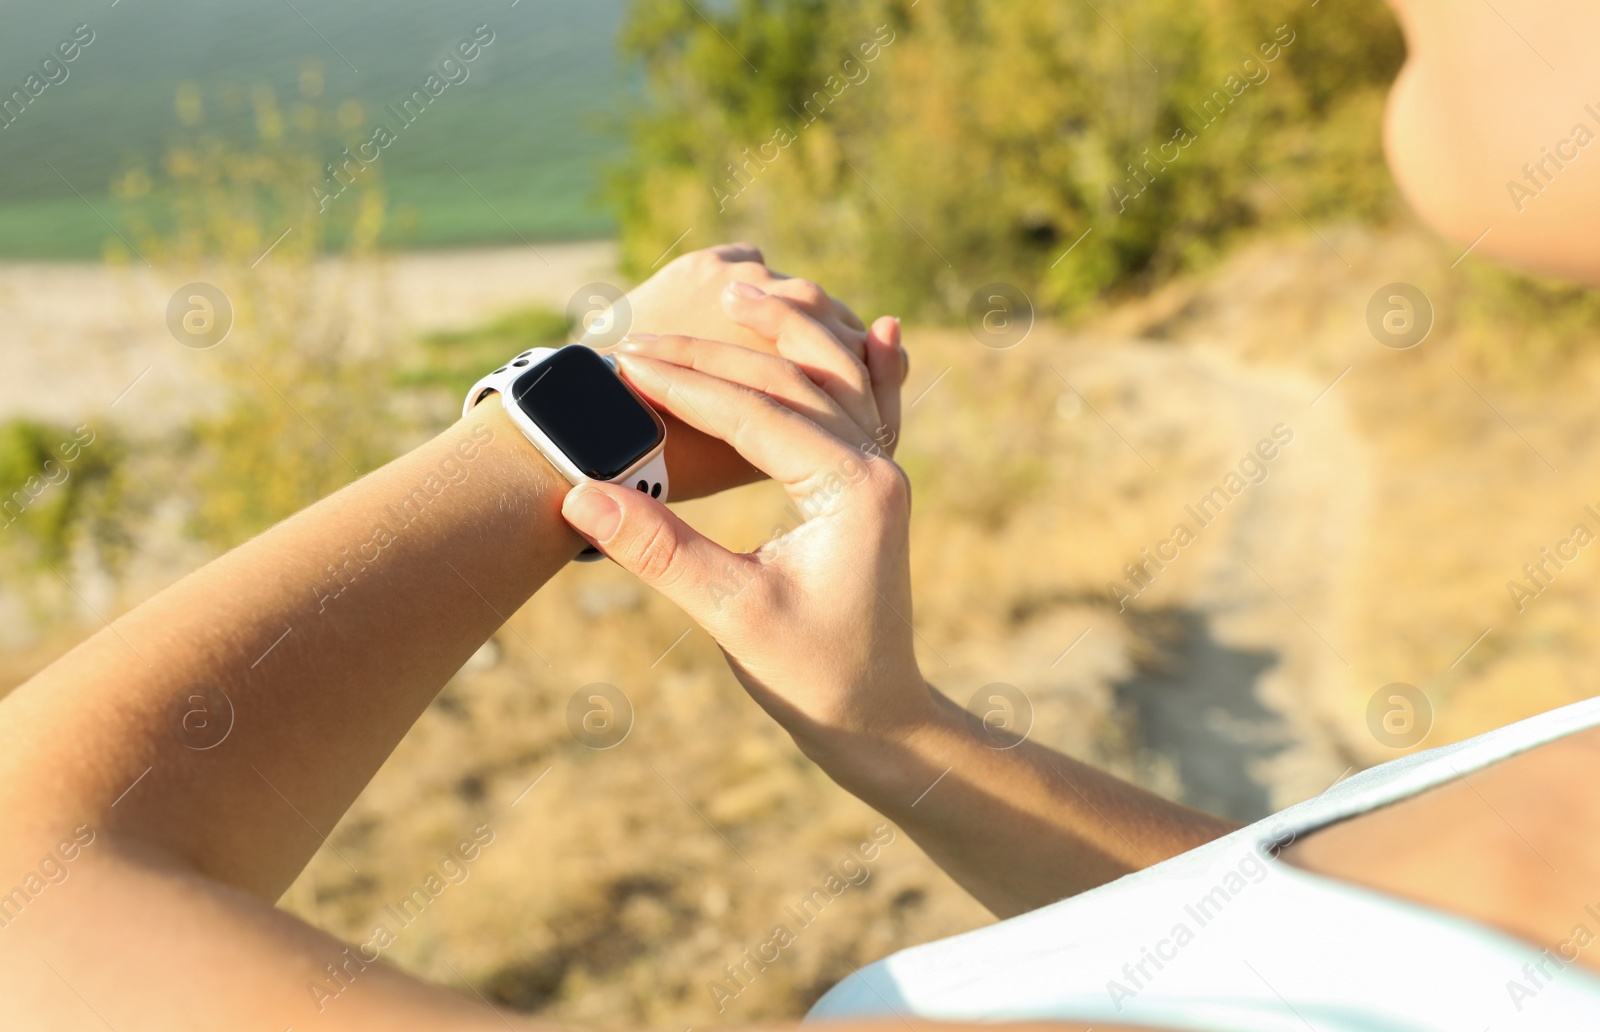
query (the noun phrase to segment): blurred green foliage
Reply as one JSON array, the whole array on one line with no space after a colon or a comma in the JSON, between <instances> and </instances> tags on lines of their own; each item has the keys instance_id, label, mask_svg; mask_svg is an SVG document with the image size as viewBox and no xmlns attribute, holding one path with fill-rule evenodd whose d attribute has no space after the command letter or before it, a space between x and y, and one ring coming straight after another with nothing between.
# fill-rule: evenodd
<instances>
[{"instance_id":1,"label":"blurred green foliage","mask_svg":"<svg viewBox=\"0 0 1600 1032\"><path fill-rule=\"evenodd\" d=\"M263 85L249 92L250 133L212 128L207 119L225 103L205 96L192 84L183 84L174 95L174 111L184 131L154 167L134 158L111 186L130 238L143 257L157 267L190 267L202 263L251 267L272 246L270 260L276 265L293 265L317 254L371 254L389 219L389 207L376 164L355 173L355 182L339 194L339 181L330 177L330 162L343 159L342 150L359 142L367 113L360 103L347 100L332 111L320 104L321 78L303 79L299 96L282 97ZM106 240L110 258L125 260L129 257L116 236ZM311 187L336 195L323 206ZM293 230L273 247L281 232Z\"/></svg>"},{"instance_id":2,"label":"blurred green foliage","mask_svg":"<svg viewBox=\"0 0 1600 1032\"><path fill-rule=\"evenodd\" d=\"M1149 0L1098 3L865 0L735 0L702 16L677 0L635 0L622 43L644 66L647 100L630 121L631 155L606 186L621 223L624 265L641 276L689 229L688 247L741 237L757 241L785 268L823 281L865 309L956 320L975 286L998 280L1019 284L1044 311L1071 316L1205 266L1244 236L1309 222L1383 223L1400 209L1381 155L1381 111L1404 48L1382 0L1311 6L1294 0ZM368 114L353 100L324 107L320 78L307 72L295 97L259 87L247 95L254 129L246 139L210 127L206 112L222 106L186 85L174 99L184 136L154 168L134 163L113 185L132 244L174 285L199 279L220 286L233 304L233 330L203 357L218 397L184 432L169 492L189 497L190 532L218 548L238 543L379 465L437 422L476 378L522 348L561 342L572 330L562 312L531 306L468 329L429 334L412 349L393 324L379 244L396 220L375 166L322 209L310 187L328 188L327 161L364 133ZM1600 295L1469 263L1445 305L1486 367L1545 370L1576 353L1600 317ZM129 504L121 450L108 441L85 452L84 466L16 523L33 556L63 558L82 534L112 542L110 503ZM0 485L24 483L40 468L54 429L19 424L0 431ZM108 256L133 261L126 241L111 237Z\"/></svg>"},{"instance_id":3,"label":"blurred green foliage","mask_svg":"<svg viewBox=\"0 0 1600 1032\"><path fill-rule=\"evenodd\" d=\"M82 540L96 547L100 562L112 569L124 555L126 542L120 518L126 494L123 446L100 428L55 426L24 418L0 424L0 547L11 560L38 565L62 565Z\"/></svg>"},{"instance_id":4,"label":"blurred green foliage","mask_svg":"<svg viewBox=\"0 0 1600 1032\"><path fill-rule=\"evenodd\" d=\"M1301 221L1383 221L1398 205L1381 153L1381 107L1405 54L1397 26L1382 0L1312 6L1297 0L1106 0L1098 5L1054 0L950 0L914 6L909 0L740 0L704 18L678 0L635 0L622 45L645 66L647 101L630 122L631 155L607 187L621 220L625 263L638 273L691 226L698 242L744 238L758 241L787 268L847 289L869 309L948 319L962 311L973 288L997 280L1018 284L1046 311L1069 312L1204 265L1243 231ZM1192 135L1185 145L1162 150L1182 129Z\"/></svg>"},{"instance_id":5,"label":"blurred green foliage","mask_svg":"<svg viewBox=\"0 0 1600 1032\"><path fill-rule=\"evenodd\" d=\"M509 312L484 324L466 329L437 332L423 336L420 341L422 353L420 361L401 370L395 384L403 387L440 387L453 398L462 398L477 380L518 352L531 347L560 345L567 342L572 326L565 314L547 307L535 305Z\"/></svg>"},{"instance_id":6,"label":"blurred green foliage","mask_svg":"<svg viewBox=\"0 0 1600 1032\"><path fill-rule=\"evenodd\" d=\"M153 173L134 166L113 188L124 201L133 245L173 284L202 280L220 288L231 302L233 323L225 340L202 353L220 393L216 404L191 423L185 436L185 473L196 501L191 529L198 538L221 548L235 545L372 469L399 451L398 426L380 389L390 378L384 356L396 344L377 245L390 213L376 168L363 171L332 202L320 203L311 186L329 192L326 165L363 125L363 113L346 105L331 113L312 102L313 90L286 101L267 88L253 90L254 134L245 140L206 130L204 98L187 87L175 99L177 113L190 132Z\"/></svg>"},{"instance_id":7,"label":"blurred green foliage","mask_svg":"<svg viewBox=\"0 0 1600 1032\"><path fill-rule=\"evenodd\" d=\"M1465 262L1459 267L1464 276L1450 299L1450 313L1462 331L1461 344L1473 365L1497 381L1528 389L1539 389L1593 349L1600 320L1600 291L1565 282L1522 274L1490 262Z\"/></svg>"}]
</instances>

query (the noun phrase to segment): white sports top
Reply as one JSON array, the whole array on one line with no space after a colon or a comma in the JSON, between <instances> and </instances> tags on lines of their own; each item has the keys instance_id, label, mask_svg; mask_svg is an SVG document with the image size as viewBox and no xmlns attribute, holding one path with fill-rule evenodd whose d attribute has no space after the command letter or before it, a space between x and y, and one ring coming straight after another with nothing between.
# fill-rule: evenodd
<instances>
[{"instance_id":1,"label":"white sports top","mask_svg":"<svg viewBox=\"0 0 1600 1032\"><path fill-rule=\"evenodd\" d=\"M1571 945L1542 950L1473 921L1305 871L1275 859L1279 848L1312 831L1400 800L1546 742L1600 724L1600 699L1593 698L1457 744L1414 754L1365 771L1312 799L1201 847L1074 897L976 931L902 951L857 972L830 990L810 1011L807 1021L869 1017L980 1021L1066 1019L1204 1032L1494 1032L1600 1030L1600 977L1569 961L1580 947L1600 941L1600 885L1587 912L1575 914Z\"/></svg>"}]
</instances>

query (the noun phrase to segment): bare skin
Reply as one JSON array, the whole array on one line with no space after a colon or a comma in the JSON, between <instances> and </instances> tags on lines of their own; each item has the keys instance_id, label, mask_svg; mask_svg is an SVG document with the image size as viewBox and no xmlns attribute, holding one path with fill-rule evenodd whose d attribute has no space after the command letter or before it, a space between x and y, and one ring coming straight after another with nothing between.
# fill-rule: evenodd
<instances>
[{"instance_id":1,"label":"bare skin","mask_svg":"<svg viewBox=\"0 0 1600 1032\"><path fill-rule=\"evenodd\" d=\"M1584 908L1600 904L1600 844L1590 830L1600 826L1600 799L1592 789L1600 772L1600 731L1591 730L1552 742L1383 809L1319 831L1287 849L1281 858L1306 869L1469 917L1556 954L1573 937L1574 925L1593 922ZM1564 956L1600 972L1600 956L1573 943Z\"/></svg>"},{"instance_id":2,"label":"bare skin","mask_svg":"<svg viewBox=\"0 0 1600 1032\"><path fill-rule=\"evenodd\" d=\"M569 487L515 429L498 403L485 403L443 434L204 567L115 621L0 702L0 867L7 885L33 882L32 899L11 900L0 935L0 989L8 1015L30 1028L196 1028L467 1029L503 1027L504 1017L480 1002L418 983L272 906L443 683L500 624L584 545L560 514ZM905 364L894 320L880 320L847 343L799 303L758 290L718 292L731 263L714 257L663 296L712 308L726 335L749 334L763 350L670 337L695 362L712 355L777 398L661 360L638 382L649 398L688 427L682 440L726 440L741 453L736 463L714 449L676 452L673 481L703 492L747 479L750 468L787 475L774 432L752 433L753 418L781 413L853 458L864 443L895 438ZM1211 820L1149 796L1150 822L1132 828L1130 845L1114 844L1101 825L1068 826L1078 790L1109 805L1126 790L1109 777L1056 758L1081 787L1068 790L1047 780L954 794L940 803L950 841L1015 836L1018 847L1047 845L1034 863L989 879L988 897L1021 901L1053 899L1139 865L1133 854L1167 856L1204 837ZM211 687L227 692L238 714L231 735L215 749L189 749L176 729L185 697ZM320 1014L306 990L332 963L356 981ZM888 458L874 458L875 483L902 483ZM1016 805L1010 814L976 809L1001 794ZM827 421L851 443L827 436L797 410ZM919 682L913 695L930 711L933 698ZM855 604L873 597L870 583L860 583ZM651 360L628 355L631 375ZM904 543L885 554L903 565Z\"/></svg>"},{"instance_id":3,"label":"bare skin","mask_svg":"<svg viewBox=\"0 0 1600 1032\"><path fill-rule=\"evenodd\" d=\"M902 524L848 525L848 555L842 539L806 536L826 521L814 520L761 554L777 557L772 563L726 552L678 521L664 508L607 487L602 489L629 518L601 547L614 559L671 598L719 640L748 691L835 781L905 828L952 877L1000 917L1022 913L1119 877L1218 837L1236 826L1223 819L1173 803L1033 742L996 742L962 709L924 681L911 654L909 574L899 568L908 554ZM709 395L684 411L686 420L708 434L733 432L699 422L725 411L741 412L759 403L736 385L772 398L857 448L789 489L797 508L807 513L852 490L892 448L880 449L870 428L888 418L851 398L867 399L863 390L845 386L838 406L802 372L726 345L672 336L622 342L618 355L629 377L653 403L672 409L686 377ZM769 593L786 591L788 607L769 602ZM859 671L854 680L837 676L840 667Z\"/></svg>"},{"instance_id":4,"label":"bare skin","mask_svg":"<svg viewBox=\"0 0 1600 1032\"><path fill-rule=\"evenodd\" d=\"M731 282L744 282L787 300L842 345L842 350L865 362L875 331L888 332L889 319L876 322L869 330L852 310L813 282L776 272L765 265L760 250L747 243L732 243L682 255L628 294L633 314L630 328L635 332L674 332L730 342L750 349L773 353L777 345L773 337L731 322L717 305L706 303ZM667 455L676 499L699 497L761 478L731 448L690 428L668 412L662 415L668 426Z\"/></svg>"},{"instance_id":5,"label":"bare skin","mask_svg":"<svg viewBox=\"0 0 1600 1032\"><path fill-rule=\"evenodd\" d=\"M1411 58L1391 95L1385 136L1390 164L1409 199L1440 232L1468 246L1489 224L1495 228L1474 250L1531 271L1559 275L1600 287L1600 251L1592 244L1600 230L1600 145L1564 149L1579 156L1558 170L1552 162L1533 178L1542 190L1517 212L1506 183L1527 181L1522 164L1542 164L1542 150L1572 136L1574 124L1585 121L1600 135L1600 117L1584 113L1585 104L1600 112L1600 71L1585 43L1600 32L1600 7L1575 0L1544 0L1503 9L1516 25L1515 32L1489 7L1438 0L1391 0L1406 32ZM1283 854L1299 866L1471 917L1553 952L1569 939L1587 904L1600 903L1600 855L1592 830L1600 826L1600 799L1592 790L1600 770L1600 733L1591 731L1548 744L1400 803L1309 835ZM1576 950L1578 962L1600 971L1600 957Z\"/></svg>"},{"instance_id":6,"label":"bare skin","mask_svg":"<svg viewBox=\"0 0 1600 1032\"><path fill-rule=\"evenodd\" d=\"M1492 9L1442 0L1395 0L1412 55L1390 100L1385 134L1390 162L1407 196L1440 233L1528 271L1565 276L1600 287L1600 139L1579 146L1575 124L1585 120L1600 138L1600 69L1585 49L1600 32L1600 7L1575 0L1545 0L1518 6L1511 27ZM634 499L617 498L625 515L612 554L672 597L721 641L746 686L838 782L904 824L953 876L1000 915L1037 905L1043 885L987 884L982 871L1011 862L1006 841L989 856L975 842L948 838L961 824L937 820L933 793L913 811L906 802L948 769L937 789L977 806L1038 815L1040 826L1085 835L1099 813L1140 824L1146 801L1097 784L1077 799L1060 796L1040 810L1035 790L1055 773L1073 776L1051 755L1020 751L986 770L987 751L952 705L930 690L932 708L917 705L922 682L912 660L885 663L889 651L875 645L872 711L831 725L784 691L790 666L771 655L760 665L741 656L740 618L708 610L691 588L698 566L716 566L732 557L672 559L677 552L704 550L696 535ZM1552 743L1391 807L1309 835L1283 855L1293 864L1471 917L1562 955L1585 905L1600 902L1600 855L1590 830L1600 825L1600 803L1590 788L1600 765L1600 731ZM1085 836L1097 875L1111 874L1136 854L1123 844ZM1171 833L1215 836L1222 828L1156 818ZM917 714L883 721L886 693L898 700L887 712ZM1532 198L1507 187L1514 180L1539 188ZM1600 957L1580 953L1581 962L1600 971ZM644 557L630 541L647 542L656 554ZM1059 845L1048 830L1035 842Z\"/></svg>"},{"instance_id":7,"label":"bare skin","mask_svg":"<svg viewBox=\"0 0 1600 1032\"><path fill-rule=\"evenodd\" d=\"M805 501L828 491L812 520L755 556L725 554L643 495L597 486L571 492L490 404L427 444L199 571L105 629L0 703L0 871L48 873L40 858L72 852L70 880L52 882L0 931L0 988L9 1018L29 1029L287 1028L492 1029L515 1019L377 964L359 964L357 986L324 1015L310 1010L303 986L329 963L349 963L349 948L271 905L435 692L497 625L582 546L564 520L694 615L722 644L744 686L838 782L901 822L953 876L1001 915L1026 910L1206 842L1229 828L1034 745L1001 751L923 680L912 655L905 533L909 497L903 475L874 445L892 444L904 359L893 322L866 327L812 286L776 278L748 250L695 260L643 293L635 328L683 331L750 345L745 353L682 337L635 341L624 364L633 383L680 424L672 457L675 489L704 494L765 472ZM1308 836L1286 855L1308 868L1469 916L1546 947L1561 943L1599 870L1593 783L1600 733L1553 743L1407 801ZM1418 0L1401 7L1414 55L1391 108L1388 144L1401 184L1441 231L1470 243L1504 187L1501 169L1528 159L1504 142L1556 101L1523 74L1482 75L1508 44L1487 17L1453 20L1460 5ZM1592 246L1600 216L1582 161L1480 247L1508 261L1600 282ZM1578 42L1596 36L1600 14L1576 2L1545 0L1517 9L1583 105L1600 99ZM317 595L327 561L369 540L373 523L449 460L464 468L337 598ZM220 685L238 700L239 724L224 748L195 753L175 741L169 704L182 691ZM734 278L797 297L779 313L770 297L706 296ZM709 586L729 563L748 576L736 597L715 599ZM845 491L826 488L836 471L847 473ZM1039 1028L1088 1032L1066 1021Z\"/></svg>"},{"instance_id":8,"label":"bare skin","mask_svg":"<svg viewBox=\"0 0 1600 1032\"><path fill-rule=\"evenodd\" d=\"M1510 6L1442 0L1391 0L1405 31L1410 58L1390 95L1385 135L1388 161L1407 199L1433 227L1465 248L1489 229L1472 253L1536 272L1592 284L1600 283L1600 250L1593 246L1595 228L1600 226L1600 138L1583 146L1573 140L1579 125L1600 137L1600 118L1584 109L1600 112L1600 64L1593 60L1591 42L1600 31L1600 9L1579 0L1530 0ZM1512 182L1540 192L1533 196L1507 188Z\"/></svg>"}]
</instances>

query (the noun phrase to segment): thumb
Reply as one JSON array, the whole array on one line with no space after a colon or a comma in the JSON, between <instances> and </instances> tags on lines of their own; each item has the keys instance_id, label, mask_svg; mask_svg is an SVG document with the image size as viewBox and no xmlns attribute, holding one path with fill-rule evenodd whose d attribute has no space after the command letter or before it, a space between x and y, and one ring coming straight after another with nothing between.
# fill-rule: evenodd
<instances>
[{"instance_id":1,"label":"thumb","mask_svg":"<svg viewBox=\"0 0 1600 1032\"><path fill-rule=\"evenodd\" d=\"M730 569L738 569L750 559L733 554L686 524L662 503L635 489L607 483L589 482L576 487L563 499L562 514L572 527L618 565L663 594L704 626L715 613L719 587Z\"/></svg>"}]
</instances>

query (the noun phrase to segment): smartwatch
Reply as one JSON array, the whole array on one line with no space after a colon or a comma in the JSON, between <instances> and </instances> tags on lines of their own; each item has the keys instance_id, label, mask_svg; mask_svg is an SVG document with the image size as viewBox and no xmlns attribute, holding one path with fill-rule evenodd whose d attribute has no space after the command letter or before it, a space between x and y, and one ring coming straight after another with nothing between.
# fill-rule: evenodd
<instances>
[{"instance_id":1,"label":"smartwatch","mask_svg":"<svg viewBox=\"0 0 1600 1032\"><path fill-rule=\"evenodd\" d=\"M658 414L616 371L614 360L578 343L561 347L526 350L473 385L464 401L463 416L490 395L497 393L512 422L571 484L592 481L626 484L665 502L669 485L664 453L666 426ZM601 553L590 547L577 557L588 562L600 558Z\"/></svg>"}]
</instances>

